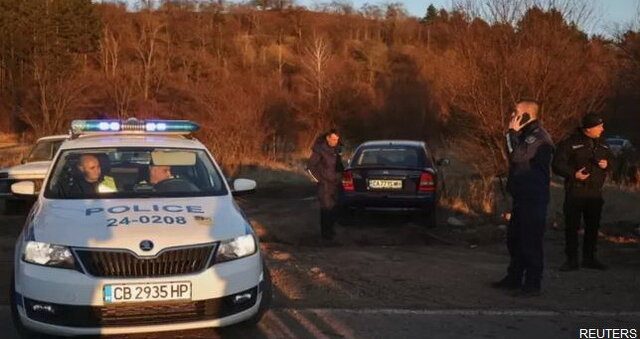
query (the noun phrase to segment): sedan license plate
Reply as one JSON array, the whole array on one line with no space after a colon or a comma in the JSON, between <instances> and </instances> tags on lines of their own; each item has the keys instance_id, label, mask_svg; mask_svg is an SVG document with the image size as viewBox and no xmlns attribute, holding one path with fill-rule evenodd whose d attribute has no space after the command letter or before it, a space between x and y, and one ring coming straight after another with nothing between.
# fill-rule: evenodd
<instances>
[{"instance_id":1,"label":"sedan license plate","mask_svg":"<svg viewBox=\"0 0 640 339\"><path fill-rule=\"evenodd\" d=\"M402 189L402 180L370 180L368 181L369 185L369 188L376 189Z\"/></svg>"},{"instance_id":2,"label":"sedan license plate","mask_svg":"<svg viewBox=\"0 0 640 339\"><path fill-rule=\"evenodd\" d=\"M171 282L169 283L133 284L116 284L104 285L103 290L104 302L109 304L116 303L141 302L152 301L183 300L191 300L191 282Z\"/></svg>"}]
</instances>

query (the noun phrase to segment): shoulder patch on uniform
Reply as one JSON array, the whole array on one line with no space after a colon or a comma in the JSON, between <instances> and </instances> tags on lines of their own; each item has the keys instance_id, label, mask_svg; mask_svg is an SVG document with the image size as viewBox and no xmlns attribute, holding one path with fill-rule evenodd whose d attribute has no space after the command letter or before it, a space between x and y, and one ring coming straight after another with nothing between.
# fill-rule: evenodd
<instances>
[{"instance_id":1,"label":"shoulder patch on uniform","mask_svg":"<svg viewBox=\"0 0 640 339\"><path fill-rule=\"evenodd\" d=\"M572 149L575 149L573 150L578 149L584 147L584 145L582 144L580 145L572 145Z\"/></svg>"},{"instance_id":2,"label":"shoulder patch on uniform","mask_svg":"<svg viewBox=\"0 0 640 339\"><path fill-rule=\"evenodd\" d=\"M525 141L527 144L531 144L533 143L537 140L536 136L532 135L531 135L526 138L525 137Z\"/></svg>"}]
</instances>

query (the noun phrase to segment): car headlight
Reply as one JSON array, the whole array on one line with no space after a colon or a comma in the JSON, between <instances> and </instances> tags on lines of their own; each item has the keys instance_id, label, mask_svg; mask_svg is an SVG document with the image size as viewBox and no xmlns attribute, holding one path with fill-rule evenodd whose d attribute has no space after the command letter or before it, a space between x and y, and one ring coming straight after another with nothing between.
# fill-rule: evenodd
<instances>
[{"instance_id":1,"label":"car headlight","mask_svg":"<svg viewBox=\"0 0 640 339\"><path fill-rule=\"evenodd\" d=\"M75 263L73 255L68 247L40 242L32 241L28 241L24 247L23 256L23 261L39 265L75 269Z\"/></svg>"},{"instance_id":2,"label":"car headlight","mask_svg":"<svg viewBox=\"0 0 640 339\"><path fill-rule=\"evenodd\" d=\"M217 263L229 261L245 257L253 254L257 252L257 247L255 239L253 234L248 234L232 239L221 242L216 252L216 256L215 261Z\"/></svg>"}]
</instances>

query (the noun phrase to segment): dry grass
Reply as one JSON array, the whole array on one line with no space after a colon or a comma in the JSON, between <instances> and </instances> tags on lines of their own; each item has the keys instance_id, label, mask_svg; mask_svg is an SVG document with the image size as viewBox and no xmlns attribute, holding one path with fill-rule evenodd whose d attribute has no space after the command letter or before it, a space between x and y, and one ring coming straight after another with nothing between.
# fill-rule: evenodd
<instances>
[{"instance_id":1,"label":"dry grass","mask_svg":"<svg viewBox=\"0 0 640 339\"><path fill-rule=\"evenodd\" d=\"M19 164L22 158L24 153L27 151L28 147L24 146L14 147L6 149L0 150L0 168L4 168L13 166Z\"/></svg>"},{"instance_id":2,"label":"dry grass","mask_svg":"<svg viewBox=\"0 0 640 339\"><path fill-rule=\"evenodd\" d=\"M0 144L14 144L18 143L19 139L19 137L17 134L13 133L0 133Z\"/></svg>"},{"instance_id":3,"label":"dry grass","mask_svg":"<svg viewBox=\"0 0 640 339\"><path fill-rule=\"evenodd\" d=\"M279 184L294 184L307 183L312 182L305 172L305 161L302 159L287 163L266 159L260 161L256 160L246 162L236 168L231 177L236 178L241 177L255 180L260 186Z\"/></svg>"},{"instance_id":4,"label":"dry grass","mask_svg":"<svg viewBox=\"0 0 640 339\"><path fill-rule=\"evenodd\" d=\"M446 189L440 201L440 206L455 212L473 216L478 215L493 215L497 213L497 198L499 190L497 186L497 180L485 179L473 179L469 180L460 180L456 182L450 182L448 183L457 186L456 190Z\"/></svg>"},{"instance_id":5,"label":"dry grass","mask_svg":"<svg viewBox=\"0 0 640 339\"><path fill-rule=\"evenodd\" d=\"M441 169L440 176L443 181L443 189L440 199L440 206L451 211L471 216L490 215L495 215L503 212L501 206L503 204L500 185L500 181L494 177L480 175L475 167L468 165L460 155L453 148L449 148L440 152L442 155L450 160L450 166Z\"/></svg>"},{"instance_id":6,"label":"dry grass","mask_svg":"<svg viewBox=\"0 0 640 339\"><path fill-rule=\"evenodd\" d=\"M439 203L440 206L446 209L454 212L463 214L468 215L476 215L471 209L469 205L464 201L462 195L457 195L455 196L441 196Z\"/></svg>"}]
</instances>

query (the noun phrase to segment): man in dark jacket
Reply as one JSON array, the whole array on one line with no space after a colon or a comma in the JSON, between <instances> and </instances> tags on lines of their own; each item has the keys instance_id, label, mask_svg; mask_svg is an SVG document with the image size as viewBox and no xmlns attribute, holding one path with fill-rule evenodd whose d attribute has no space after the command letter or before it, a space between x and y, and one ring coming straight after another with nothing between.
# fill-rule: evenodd
<instances>
[{"instance_id":1,"label":"man in dark jacket","mask_svg":"<svg viewBox=\"0 0 640 339\"><path fill-rule=\"evenodd\" d=\"M537 119L539 108L538 103L532 100L525 100L518 103L512 117L507 135L507 148L509 156L509 168L508 187L513 199L512 215L507 233L507 245L510 256L510 262L506 277L500 281L493 283L493 287L510 290L519 290L521 295L536 295L540 293L543 268L543 237L546 226L547 210L550 197L550 172L553 144L550 136Z\"/></svg>"},{"instance_id":2,"label":"man in dark jacket","mask_svg":"<svg viewBox=\"0 0 640 339\"><path fill-rule=\"evenodd\" d=\"M613 166L613 154L606 143L601 137L604 130L603 120L597 113L589 113L582 118L581 129L559 144L558 150L553 162L553 168L555 173L565 178L565 201L564 205L566 245L565 250L567 261L560 267L560 271L570 271L579 269L578 256L578 231L584 216L585 226L583 249L583 267L603 270L607 267L597 260L595 256L598 232L603 204L602 190L607 174Z\"/></svg>"},{"instance_id":3,"label":"man in dark jacket","mask_svg":"<svg viewBox=\"0 0 640 339\"><path fill-rule=\"evenodd\" d=\"M320 216L322 238L326 240L331 240L335 235L333 227L336 219L336 206L339 190L339 176L342 171L342 162L339 154L338 147L340 138L338 134L335 130L331 130L318 138L312 147L312 154L307 167L312 176L318 181L318 195L321 213Z\"/></svg>"}]
</instances>

